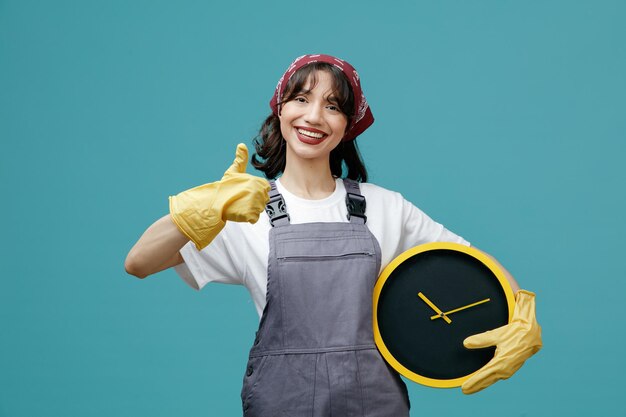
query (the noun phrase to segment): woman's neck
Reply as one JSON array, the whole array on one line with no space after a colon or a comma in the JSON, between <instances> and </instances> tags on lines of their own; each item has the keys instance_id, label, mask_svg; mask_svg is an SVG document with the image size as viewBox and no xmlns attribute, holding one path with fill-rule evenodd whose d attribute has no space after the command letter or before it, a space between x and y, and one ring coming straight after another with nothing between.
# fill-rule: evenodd
<instances>
[{"instance_id":1,"label":"woman's neck","mask_svg":"<svg viewBox=\"0 0 626 417\"><path fill-rule=\"evenodd\" d=\"M325 198L332 194L335 190L335 179L332 175L330 168L329 161L310 160L300 161L297 163L290 163L289 158L287 158L285 169L283 174L280 179L281 185L285 187L288 191L297 196L306 199L316 200Z\"/></svg>"}]
</instances>

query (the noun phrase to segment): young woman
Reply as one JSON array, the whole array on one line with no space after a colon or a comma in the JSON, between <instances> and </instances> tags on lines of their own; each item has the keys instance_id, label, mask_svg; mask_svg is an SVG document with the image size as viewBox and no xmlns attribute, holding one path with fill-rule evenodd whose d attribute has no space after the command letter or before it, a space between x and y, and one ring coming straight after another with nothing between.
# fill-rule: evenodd
<instances>
[{"instance_id":1,"label":"young woman","mask_svg":"<svg viewBox=\"0 0 626 417\"><path fill-rule=\"evenodd\" d=\"M387 366L376 349L372 334L371 291L381 270L397 255L416 245L437 240L470 244L434 221L399 194L366 182L367 173L354 139L374 122L373 116L363 94L357 72L345 61L326 55L307 55L297 58L280 79L270 104L272 112L261 128L252 162L270 181L245 173L248 157L245 145L238 145L235 160L220 181L206 184L170 197L170 214L152 224L131 250L126 261L126 271L141 278L175 265L177 273L197 290L212 281L244 285L249 289L261 319L244 377L242 399L245 416L408 416L409 404L406 387L397 374ZM532 293L521 290L509 274L510 281L524 309L523 328L508 328L503 348L517 358L514 363L507 359L463 389L472 393L512 373L541 346L539 328L534 319L534 299Z\"/></svg>"}]
</instances>

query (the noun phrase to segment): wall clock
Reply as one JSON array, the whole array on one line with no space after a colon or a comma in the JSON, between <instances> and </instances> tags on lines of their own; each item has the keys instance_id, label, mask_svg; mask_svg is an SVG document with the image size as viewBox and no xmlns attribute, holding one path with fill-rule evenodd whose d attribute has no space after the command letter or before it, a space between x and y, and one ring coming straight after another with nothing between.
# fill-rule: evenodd
<instances>
[{"instance_id":1,"label":"wall clock","mask_svg":"<svg viewBox=\"0 0 626 417\"><path fill-rule=\"evenodd\" d=\"M387 363L402 375L415 382L428 386L444 388L457 387L494 357L495 347L483 349L466 349L462 343L466 337L508 324L512 316L515 304L514 294L502 269L489 257L477 249L459 244L444 242L435 242L414 247L399 255L384 269L376 283L373 296L373 328L376 345Z\"/></svg>"}]
</instances>

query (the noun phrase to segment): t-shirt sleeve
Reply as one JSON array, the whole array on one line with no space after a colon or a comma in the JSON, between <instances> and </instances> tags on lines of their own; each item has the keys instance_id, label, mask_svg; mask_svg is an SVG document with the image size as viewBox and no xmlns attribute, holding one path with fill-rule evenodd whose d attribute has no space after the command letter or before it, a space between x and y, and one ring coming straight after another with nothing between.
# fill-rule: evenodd
<instances>
[{"instance_id":1,"label":"t-shirt sleeve","mask_svg":"<svg viewBox=\"0 0 626 417\"><path fill-rule=\"evenodd\" d=\"M402 251L421 244L432 242L453 242L468 246L471 244L460 236L447 229L441 224L435 221L422 211L410 202L401 197L402 201L403 236Z\"/></svg>"},{"instance_id":2,"label":"t-shirt sleeve","mask_svg":"<svg viewBox=\"0 0 626 417\"><path fill-rule=\"evenodd\" d=\"M231 223L227 222L225 227L208 246L198 252L193 242L189 242L181 248L180 253L185 262L175 266L175 270L182 279L193 288L198 290L205 286L208 282L216 282L230 284L243 284L243 274L240 269L240 262L238 263L236 259L236 253L233 249L233 239L237 239L236 235L231 232Z\"/></svg>"},{"instance_id":3,"label":"t-shirt sleeve","mask_svg":"<svg viewBox=\"0 0 626 417\"><path fill-rule=\"evenodd\" d=\"M381 263L381 270L396 257L405 251L416 246L427 243L441 241L458 243L469 246L469 242L447 229L441 224L435 221L397 192L388 190L370 183L362 183L361 189L367 201L368 226L380 245L382 254Z\"/></svg>"}]
</instances>

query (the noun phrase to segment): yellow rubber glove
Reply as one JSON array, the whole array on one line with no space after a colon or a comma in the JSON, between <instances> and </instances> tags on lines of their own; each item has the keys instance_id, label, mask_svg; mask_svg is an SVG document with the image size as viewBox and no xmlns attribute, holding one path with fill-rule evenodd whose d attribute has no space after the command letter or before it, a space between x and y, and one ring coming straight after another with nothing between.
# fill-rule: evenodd
<instances>
[{"instance_id":1,"label":"yellow rubber glove","mask_svg":"<svg viewBox=\"0 0 626 417\"><path fill-rule=\"evenodd\" d=\"M471 349L482 348L496 345L495 357L463 384L461 389L465 395L475 393L502 379L508 379L522 366L527 359L540 350L542 346L541 333L541 328L536 320L535 311L535 293L523 290L519 290L516 295L516 302L512 319L510 323L496 329L468 337L464 341L464 346Z\"/></svg>"},{"instance_id":2,"label":"yellow rubber glove","mask_svg":"<svg viewBox=\"0 0 626 417\"><path fill-rule=\"evenodd\" d=\"M269 200L269 194L270 186L267 180L245 173L248 157L248 151L245 144L238 144L233 164L227 169L220 181L202 185L169 197L170 213L172 219L177 226L195 245L198 251L207 246L223 228L227 220L239 222L246 222L255 223Z\"/></svg>"}]
</instances>

